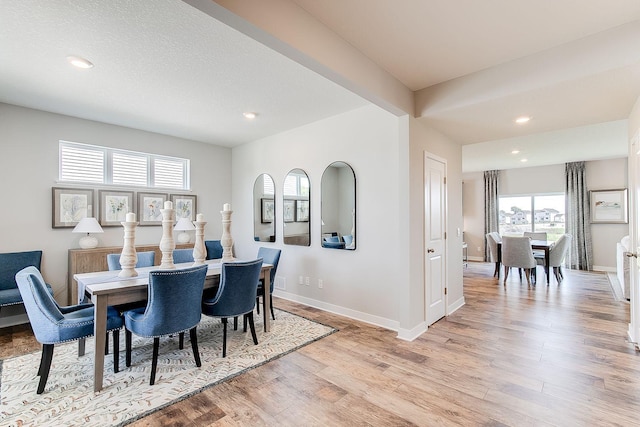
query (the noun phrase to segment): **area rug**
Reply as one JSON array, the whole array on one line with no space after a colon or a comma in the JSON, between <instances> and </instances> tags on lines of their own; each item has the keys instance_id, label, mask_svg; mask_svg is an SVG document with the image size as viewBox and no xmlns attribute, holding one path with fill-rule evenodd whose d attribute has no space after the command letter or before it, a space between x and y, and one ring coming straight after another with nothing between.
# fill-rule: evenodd
<instances>
[{"instance_id":1,"label":"area rug","mask_svg":"<svg viewBox=\"0 0 640 427\"><path fill-rule=\"evenodd\" d=\"M56 345L52 365L45 392L40 395L36 394L38 379L36 375L40 357L39 352L4 360L1 366L0 401L0 426L111 426L126 425L149 414L270 361L333 333L335 329L284 311L276 310L276 320L271 322L271 332L264 333L261 316L256 316L256 328L259 344L254 346L250 332L242 333L242 318L237 332L229 323L227 342L227 357L222 359L222 325L219 320L203 316L198 329L198 342L203 366L196 368L187 333L183 350L178 350L178 336L161 338L158 366L155 385L150 387L149 382L153 340L134 336L131 367L124 366L124 339L121 339L120 372L113 374L113 354L105 357L104 389L97 393L93 393L93 339L88 339L86 356L77 357L77 343Z\"/></svg>"}]
</instances>

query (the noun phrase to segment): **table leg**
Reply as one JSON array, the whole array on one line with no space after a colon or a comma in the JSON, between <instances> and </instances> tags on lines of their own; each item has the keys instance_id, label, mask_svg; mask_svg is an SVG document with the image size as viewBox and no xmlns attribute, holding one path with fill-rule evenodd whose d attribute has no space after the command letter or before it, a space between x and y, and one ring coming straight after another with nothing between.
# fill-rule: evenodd
<instances>
[{"instance_id":1,"label":"table leg","mask_svg":"<svg viewBox=\"0 0 640 427\"><path fill-rule=\"evenodd\" d=\"M104 354L106 334L107 318L107 303L106 298L102 298L98 296L93 296L92 301L94 305L94 338L95 342L94 355L94 391L97 392L101 390L103 385L104 365Z\"/></svg>"},{"instance_id":2,"label":"table leg","mask_svg":"<svg viewBox=\"0 0 640 427\"><path fill-rule=\"evenodd\" d=\"M271 318L270 309L271 304L270 279L270 271L265 271L263 283L264 283L263 310L264 331L269 333L270 329L270 322Z\"/></svg>"},{"instance_id":3,"label":"table leg","mask_svg":"<svg viewBox=\"0 0 640 427\"><path fill-rule=\"evenodd\" d=\"M545 267L544 265L546 276L547 283L549 286L550 282L549 266L550 260L550 249L549 247L545 247Z\"/></svg>"}]
</instances>

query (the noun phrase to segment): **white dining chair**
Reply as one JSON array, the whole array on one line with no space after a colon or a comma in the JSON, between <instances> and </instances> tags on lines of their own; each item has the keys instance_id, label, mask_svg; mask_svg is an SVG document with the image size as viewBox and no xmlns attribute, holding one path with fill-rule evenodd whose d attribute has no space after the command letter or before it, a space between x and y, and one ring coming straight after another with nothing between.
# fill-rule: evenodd
<instances>
[{"instance_id":1,"label":"white dining chair","mask_svg":"<svg viewBox=\"0 0 640 427\"><path fill-rule=\"evenodd\" d=\"M531 277L531 270L536 267L536 262L531 247L531 239L527 237L516 237L504 236L502 239L502 263L504 266L504 279L505 285L507 280L510 267L523 268L525 272L528 286L531 284L530 275Z\"/></svg>"}]
</instances>

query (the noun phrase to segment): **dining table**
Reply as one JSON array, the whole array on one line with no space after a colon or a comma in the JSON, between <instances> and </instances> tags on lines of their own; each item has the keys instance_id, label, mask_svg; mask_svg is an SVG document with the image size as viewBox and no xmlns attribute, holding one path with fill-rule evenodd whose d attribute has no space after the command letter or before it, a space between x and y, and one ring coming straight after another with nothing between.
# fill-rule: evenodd
<instances>
[{"instance_id":1,"label":"dining table","mask_svg":"<svg viewBox=\"0 0 640 427\"><path fill-rule=\"evenodd\" d=\"M159 266L136 268L138 275L134 277L126 278L119 277L120 270L75 274L74 278L78 284L78 298L81 302L87 299L94 303L94 392L100 391L103 387L104 367L107 318L107 307L109 306L147 301L148 294L149 272L159 270ZM273 264L263 263L260 276L263 281L266 294L263 299L264 332L270 332L270 309L271 299L269 294L270 290L270 272L273 267ZM222 269L221 259L204 261L208 267L203 289L218 288ZM79 343L78 354L83 355L85 351L85 340L81 339ZM176 269L191 267L195 264L190 263L175 264Z\"/></svg>"},{"instance_id":2,"label":"dining table","mask_svg":"<svg viewBox=\"0 0 640 427\"><path fill-rule=\"evenodd\" d=\"M540 250L544 251L544 267L547 283L550 284L549 264L550 258L550 251L553 247L555 243L554 241L546 240L531 240L531 244L532 250ZM501 263L502 254L501 247L501 242L497 242L497 255L498 259L497 262Z\"/></svg>"}]
</instances>

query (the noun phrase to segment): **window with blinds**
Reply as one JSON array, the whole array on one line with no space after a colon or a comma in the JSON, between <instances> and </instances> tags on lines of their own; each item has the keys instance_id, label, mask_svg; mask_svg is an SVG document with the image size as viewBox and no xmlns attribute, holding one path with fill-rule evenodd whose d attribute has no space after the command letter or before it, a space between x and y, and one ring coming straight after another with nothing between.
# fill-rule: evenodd
<instances>
[{"instance_id":1,"label":"window with blinds","mask_svg":"<svg viewBox=\"0 0 640 427\"><path fill-rule=\"evenodd\" d=\"M131 151L123 150L64 141L59 141L59 181L64 182L74 182L99 184L119 186L130 186L146 188L161 188L186 190L190 188L189 175L189 160L185 159Z\"/></svg>"}]
</instances>

